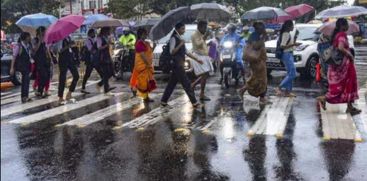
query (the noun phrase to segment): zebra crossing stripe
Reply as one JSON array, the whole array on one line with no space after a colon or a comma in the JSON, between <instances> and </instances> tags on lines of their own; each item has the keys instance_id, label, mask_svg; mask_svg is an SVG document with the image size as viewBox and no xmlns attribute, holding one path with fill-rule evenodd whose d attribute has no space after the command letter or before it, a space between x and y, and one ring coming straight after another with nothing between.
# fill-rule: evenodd
<instances>
[{"instance_id":1,"label":"zebra crossing stripe","mask_svg":"<svg viewBox=\"0 0 367 181\"><path fill-rule=\"evenodd\" d=\"M128 109L137 104L141 103L141 98L133 98L133 99L118 103L97 111L90 114L85 115L76 119L66 122L62 124L56 125L57 127L62 126L71 126L75 125L79 127L84 127L86 126L102 120L117 113ZM154 94L149 97L153 99L158 97L162 95L160 94Z\"/></svg>"},{"instance_id":2,"label":"zebra crossing stripe","mask_svg":"<svg viewBox=\"0 0 367 181\"><path fill-rule=\"evenodd\" d=\"M189 101L186 95L182 95L174 100L169 102L171 108L159 107L153 110L147 114L145 114L142 116L126 123L122 124L121 126L117 126L112 129L119 129L127 127L130 128L134 128L145 127L149 125L152 125L161 120L167 117L176 111L182 108L182 106L188 103L189 103Z\"/></svg>"},{"instance_id":3,"label":"zebra crossing stripe","mask_svg":"<svg viewBox=\"0 0 367 181\"><path fill-rule=\"evenodd\" d=\"M113 96L109 96L102 94L80 101L74 104L68 104L58 107L44 111L27 116L23 117L13 120L9 121L9 123L16 124L22 124L24 125L41 121L45 119L51 118L77 109L96 103L109 99L112 97L116 97L121 95L125 93L119 92L121 93L114 93Z\"/></svg>"},{"instance_id":4,"label":"zebra crossing stripe","mask_svg":"<svg viewBox=\"0 0 367 181\"><path fill-rule=\"evenodd\" d=\"M10 98L8 98L4 100L1 100L1 105L2 105L18 101L19 101L22 99L18 96L13 96ZM98 83L97 82L99 81L90 81L85 85L88 86ZM81 88L81 86L80 86L75 90L80 90ZM30 97L32 98L36 97L34 96ZM54 89L49 89L52 90L56 90ZM20 94L21 93L17 94L20 95ZM30 93L31 95L31 92Z\"/></svg>"},{"instance_id":5,"label":"zebra crossing stripe","mask_svg":"<svg viewBox=\"0 0 367 181\"><path fill-rule=\"evenodd\" d=\"M26 104L21 104L14 106L12 106L8 108L1 109L1 117L3 118L13 114L22 112L28 109L29 109L43 105L54 102L59 100L59 97L55 96L52 96L46 99L43 99L35 100ZM84 94L78 92L76 93L74 93L73 96L79 96Z\"/></svg>"},{"instance_id":6,"label":"zebra crossing stripe","mask_svg":"<svg viewBox=\"0 0 367 181\"><path fill-rule=\"evenodd\" d=\"M337 104L333 105L327 103L327 110L325 110L321 109L322 127L323 135L323 139L326 141L333 139L338 139L353 140L356 142L361 142L362 138L360 133L357 129L352 117L349 113L345 113L347 106L346 104Z\"/></svg>"},{"instance_id":7,"label":"zebra crossing stripe","mask_svg":"<svg viewBox=\"0 0 367 181\"><path fill-rule=\"evenodd\" d=\"M260 115L260 116L255 123L250 129L247 134L248 136L252 136L257 134L260 135L273 135L277 137L278 138L283 138L284 131L287 124L291 109L293 102L294 98L277 97L273 97L270 99L272 103L273 102L271 105L267 105Z\"/></svg>"},{"instance_id":8,"label":"zebra crossing stripe","mask_svg":"<svg viewBox=\"0 0 367 181\"><path fill-rule=\"evenodd\" d=\"M19 92L15 93L9 94L3 97L0 98L5 99L6 99L21 95L21 92ZM58 82L53 82L49 85L51 85L50 88L50 90L56 90L52 85L58 84ZM31 85L29 88L30 91L31 89L30 93L34 93L33 88Z\"/></svg>"}]
</instances>

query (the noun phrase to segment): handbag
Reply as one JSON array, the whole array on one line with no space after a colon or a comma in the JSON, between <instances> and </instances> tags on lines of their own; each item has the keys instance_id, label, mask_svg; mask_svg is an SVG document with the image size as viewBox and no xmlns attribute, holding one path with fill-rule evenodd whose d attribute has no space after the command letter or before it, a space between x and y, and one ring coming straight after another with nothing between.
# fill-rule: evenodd
<instances>
[{"instance_id":1,"label":"handbag","mask_svg":"<svg viewBox=\"0 0 367 181\"><path fill-rule=\"evenodd\" d=\"M325 61L326 64L333 65L341 65L343 61L344 57L344 54L338 49L333 46L331 46L331 47L325 50L322 56Z\"/></svg>"}]
</instances>

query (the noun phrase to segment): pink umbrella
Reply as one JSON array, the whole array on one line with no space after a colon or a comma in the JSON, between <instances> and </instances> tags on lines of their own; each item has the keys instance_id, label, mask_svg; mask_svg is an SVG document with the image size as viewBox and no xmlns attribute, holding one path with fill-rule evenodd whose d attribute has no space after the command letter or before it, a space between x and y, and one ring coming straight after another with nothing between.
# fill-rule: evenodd
<instances>
[{"instance_id":1,"label":"pink umbrella","mask_svg":"<svg viewBox=\"0 0 367 181\"><path fill-rule=\"evenodd\" d=\"M334 22L330 22L326 23L319 28L318 31L321 32L326 35L331 36L335 28L336 24L335 20ZM349 28L347 32L349 34L357 33L360 32L359 25L352 21L349 21L348 19Z\"/></svg>"},{"instance_id":2,"label":"pink umbrella","mask_svg":"<svg viewBox=\"0 0 367 181\"><path fill-rule=\"evenodd\" d=\"M285 13L286 12L292 16L292 17L297 18L301 17L306 14L312 12L314 9L315 8L307 4L300 4L298 5L289 7L285 9Z\"/></svg>"},{"instance_id":3,"label":"pink umbrella","mask_svg":"<svg viewBox=\"0 0 367 181\"><path fill-rule=\"evenodd\" d=\"M83 16L77 15L68 15L68 16L61 18L50 26L47 30L45 37L45 41L47 44L56 43L56 42L61 40L68 36L75 31L80 28L80 27L83 23L85 19Z\"/></svg>"}]
</instances>

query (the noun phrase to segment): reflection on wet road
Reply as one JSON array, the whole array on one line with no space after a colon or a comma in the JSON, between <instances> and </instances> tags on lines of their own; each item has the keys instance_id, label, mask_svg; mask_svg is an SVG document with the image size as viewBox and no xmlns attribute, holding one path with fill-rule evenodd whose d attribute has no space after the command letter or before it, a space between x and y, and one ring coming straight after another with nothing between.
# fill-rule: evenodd
<instances>
[{"instance_id":1,"label":"reflection on wet road","mask_svg":"<svg viewBox=\"0 0 367 181\"><path fill-rule=\"evenodd\" d=\"M265 108L264 106L254 108L243 103L234 88L225 89L216 83L218 77L211 77L208 87L208 96L213 99L205 104L203 108L194 110L181 90L177 90L171 100L172 108L159 108L159 99L164 88L167 77L163 75L157 75L159 88L152 96L157 101L146 105L136 98L132 98L126 81L112 83L117 87L115 96L107 97L97 93L93 84L86 88L94 93L86 96L80 95L76 97L77 103L60 106L51 98L49 102L41 100L23 106L12 95L19 90L12 90L1 98L2 103L1 128L1 180L82 180L93 181L110 180L155 181L208 180L212 181L231 180L237 181L288 180L332 180L354 180L359 181L367 179L367 144L344 140L323 141L321 116L315 98L319 95L318 88L313 82L298 78L295 84L298 97L289 103L289 111L282 138L260 135L247 136L248 131L256 124ZM284 73L275 71L269 83L269 95L275 95L271 88L279 83ZM363 86L367 79L366 65L359 65L359 81ZM360 108L367 110L365 103Z\"/></svg>"}]
</instances>

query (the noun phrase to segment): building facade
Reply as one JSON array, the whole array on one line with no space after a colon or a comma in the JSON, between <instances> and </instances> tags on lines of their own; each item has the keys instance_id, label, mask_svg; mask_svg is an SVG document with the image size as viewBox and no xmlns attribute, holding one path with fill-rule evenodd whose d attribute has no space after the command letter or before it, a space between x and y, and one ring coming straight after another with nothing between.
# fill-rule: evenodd
<instances>
[{"instance_id":1,"label":"building facade","mask_svg":"<svg viewBox=\"0 0 367 181\"><path fill-rule=\"evenodd\" d=\"M71 14L84 15L102 13L104 13L106 8L109 1L110 0L64 0L64 8L60 11L63 11L61 13L63 16Z\"/></svg>"}]
</instances>

